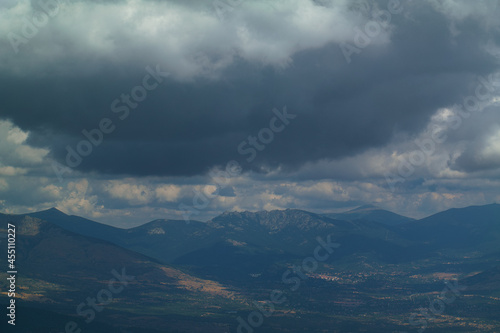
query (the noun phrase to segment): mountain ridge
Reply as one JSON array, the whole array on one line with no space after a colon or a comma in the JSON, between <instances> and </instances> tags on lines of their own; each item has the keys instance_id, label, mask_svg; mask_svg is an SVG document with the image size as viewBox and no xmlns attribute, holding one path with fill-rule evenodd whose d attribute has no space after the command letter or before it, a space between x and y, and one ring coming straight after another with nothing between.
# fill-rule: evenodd
<instances>
[{"instance_id":1,"label":"mountain ridge","mask_svg":"<svg viewBox=\"0 0 500 333\"><path fill-rule=\"evenodd\" d=\"M415 220L415 219L401 215L395 213L381 208L371 204L363 205L353 209L344 212L338 213L325 213L322 215L329 217L344 220L364 220L371 221L379 223L390 226L393 226L410 222Z\"/></svg>"},{"instance_id":2,"label":"mountain ridge","mask_svg":"<svg viewBox=\"0 0 500 333\"><path fill-rule=\"evenodd\" d=\"M156 318L146 328L152 330L194 332L193 328L202 324L212 327L212 332L227 332L238 316L247 317L252 304L265 304L269 290L283 290L290 303L276 307L277 315L266 319L270 329L299 316L309 325L345 320L354 314L364 317L362 321L354 318L344 325L351 331L368 331L372 323L366 315L376 312L395 325L390 331L401 331L407 328L407 319L416 308L428 305L429 298L442 290L444 281L457 278L455 285L468 287L466 296L446 308L447 315L464 318L464 309L471 314L467 321L472 326L479 315L494 317L497 312L494 289L498 288L500 241L500 204L447 210L423 219L392 226L364 219L338 220L304 210L294 209L252 212L226 212L206 222L185 223L181 220L154 220L137 227L126 229L104 228L114 233L90 237L64 229L56 224L36 217L40 216L74 228L80 224L86 233L99 223L53 210L23 215L0 215L0 222L13 221L18 226L20 271L25 274L23 283L31 293L22 291L22 298L31 297L28 306L44 307L61 314L72 315L63 304L75 308L80 301L103 286L113 267L127 266L127 273L136 276L136 280L119 299L120 303L108 309L110 315L125 326L134 327L134 318ZM289 332L308 331L289 324ZM331 253L323 245L339 244ZM324 262L317 255L329 254ZM370 210L374 207L360 207L359 211ZM341 317L331 317L332 310ZM101 323L105 323L107 317L104 313ZM136 301L145 308L137 308Z\"/></svg>"}]
</instances>

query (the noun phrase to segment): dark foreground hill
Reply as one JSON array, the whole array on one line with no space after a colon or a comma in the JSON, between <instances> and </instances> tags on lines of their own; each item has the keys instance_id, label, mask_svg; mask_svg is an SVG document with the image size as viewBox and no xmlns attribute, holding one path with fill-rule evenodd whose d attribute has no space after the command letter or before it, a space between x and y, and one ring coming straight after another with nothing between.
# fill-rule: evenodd
<instances>
[{"instance_id":1,"label":"dark foreground hill","mask_svg":"<svg viewBox=\"0 0 500 333\"><path fill-rule=\"evenodd\" d=\"M108 242L72 233L53 224L30 216L0 216L0 232L3 236L0 246L4 248L7 222L16 225L16 268L18 272L17 283L17 301L23 308L22 312L29 317L18 317L16 330L29 327L31 312L36 316L44 311L58 313L60 318L73 321L84 331L91 329L113 330L135 328L157 330L190 327L194 320L199 327L209 331L218 331L221 325L230 325L223 321L214 326L210 316L214 316L245 307L243 299L228 287L213 281L198 278L178 269L161 264L155 260L138 253L120 247ZM38 331L63 331L65 322L54 321L49 317L37 324ZM6 290L6 273L0 273L2 291ZM1 267L7 267L6 257L2 255L0 262ZM0 300L5 304L7 295L4 291ZM94 299L97 305L89 305L88 299ZM157 316L164 316L170 320L158 320ZM207 319L199 318L203 315L207 315ZM25 309L30 306L33 310Z\"/></svg>"}]
</instances>

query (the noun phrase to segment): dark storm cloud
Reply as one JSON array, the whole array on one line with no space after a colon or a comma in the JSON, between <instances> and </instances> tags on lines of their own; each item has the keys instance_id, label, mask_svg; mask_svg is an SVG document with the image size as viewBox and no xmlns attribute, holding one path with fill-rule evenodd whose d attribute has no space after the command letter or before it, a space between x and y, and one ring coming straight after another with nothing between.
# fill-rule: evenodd
<instances>
[{"instance_id":1,"label":"dark storm cloud","mask_svg":"<svg viewBox=\"0 0 500 333\"><path fill-rule=\"evenodd\" d=\"M260 170L264 167L282 167L286 170L292 170L308 162L352 156L369 148L385 146L399 130L413 135L421 130L438 108L454 104L470 92L470 85L478 75L485 75L498 69L498 61L483 49L490 37L499 39L499 33L486 33L481 18L471 17L453 23L460 33L456 36L450 28L450 19L427 3L420 3L407 6L404 14L393 16L389 43L373 43L352 56L352 62L347 64L337 42L293 53L291 65L280 67L234 56L231 64L219 70L215 77L176 78L174 74L149 93L147 98L122 121L111 110L111 102L141 83L147 72L144 68L159 64L164 71L175 72L176 68L164 64L161 57L141 47L146 42L141 38L129 40L125 34L115 38L119 50L129 52L125 62L115 62L109 57L76 57L24 75L3 70L0 80L0 88L4 97L0 107L0 117L10 119L23 129L31 131L30 143L50 148L54 157L65 166L66 146L74 148L83 137L82 131L97 128L102 118L110 118L116 127L90 155L84 158L77 170L116 174L147 175L193 175L203 173L215 165L222 165L231 160L238 160L245 169ZM250 163L237 150L238 145L250 135L256 136L261 129L269 126L273 107L282 110L284 106L297 117ZM210 45L207 52L193 55L212 65L221 55L213 51L219 45ZM36 57L27 47L21 57ZM32 43L48 42L43 35Z\"/></svg>"}]
</instances>

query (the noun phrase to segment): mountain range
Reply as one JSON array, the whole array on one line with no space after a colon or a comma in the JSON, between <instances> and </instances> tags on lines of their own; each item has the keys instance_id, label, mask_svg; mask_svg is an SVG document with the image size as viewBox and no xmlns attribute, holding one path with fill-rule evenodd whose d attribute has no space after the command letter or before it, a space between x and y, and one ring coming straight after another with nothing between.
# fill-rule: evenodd
<instances>
[{"instance_id":1,"label":"mountain range","mask_svg":"<svg viewBox=\"0 0 500 333\"><path fill-rule=\"evenodd\" d=\"M365 206L343 213L320 214L294 209L254 212L226 212L208 221L156 220L131 229L121 229L76 216L68 215L54 208L40 212L18 215L0 214L0 246L5 248L6 224L13 223L17 230L17 261L19 268L19 295L28 316L58 318L52 321L43 321L39 329L24 321L26 332L61 330L68 321L76 322L87 331L178 332L232 332L237 330L238 318L245 318L255 310L256 304L266 304L271 290L283 290L289 301L284 305L276 306L275 315L269 317L259 330L263 332L322 331L327 324L342 331L402 331L411 329L410 313L430 300L446 280L453 279L468 286L470 293L446 307L448 319L437 321L430 332L445 332L448 326L476 331L499 331L500 325L494 318L500 308L500 282L498 278L500 263L500 204L448 210L420 220L415 220L372 206ZM80 303L103 288L114 275L123 270L134 278L103 312L97 313L95 321L89 324L76 311ZM315 268L304 271L305 258L312 258L319 244L328 240L340 245L325 262L316 262ZM304 281L297 290L290 290L284 276L288 270ZM6 285L4 273L0 273L2 291ZM381 312L378 317L365 317L374 311ZM8 264L3 255L0 263L4 268ZM6 293L2 292L0 303L7 300Z\"/></svg>"}]
</instances>

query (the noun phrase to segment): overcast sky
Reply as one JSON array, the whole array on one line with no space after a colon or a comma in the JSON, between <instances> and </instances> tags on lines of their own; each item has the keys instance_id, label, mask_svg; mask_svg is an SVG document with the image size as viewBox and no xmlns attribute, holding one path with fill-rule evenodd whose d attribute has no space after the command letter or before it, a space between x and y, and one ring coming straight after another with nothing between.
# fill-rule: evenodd
<instances>
[{"instance_id":1,"label":"overcast sky","mask_svg":"<svg viewBox=\"0 0 500 333\"><path fill-rule=\"evenodd\" d=\"M500 7L497 0L470 1L436 0L421 1L273 0L192 0L188 1L124 0L1 0L0 13L0 212L21 213L56 207L65 212L126 228L159 218L191 218L203 221L228 210L263 210L297 208L318 212L337 211L369 203L412 217L423 217L448 208L500 202Z\"/></svg>"}]
</instances>

